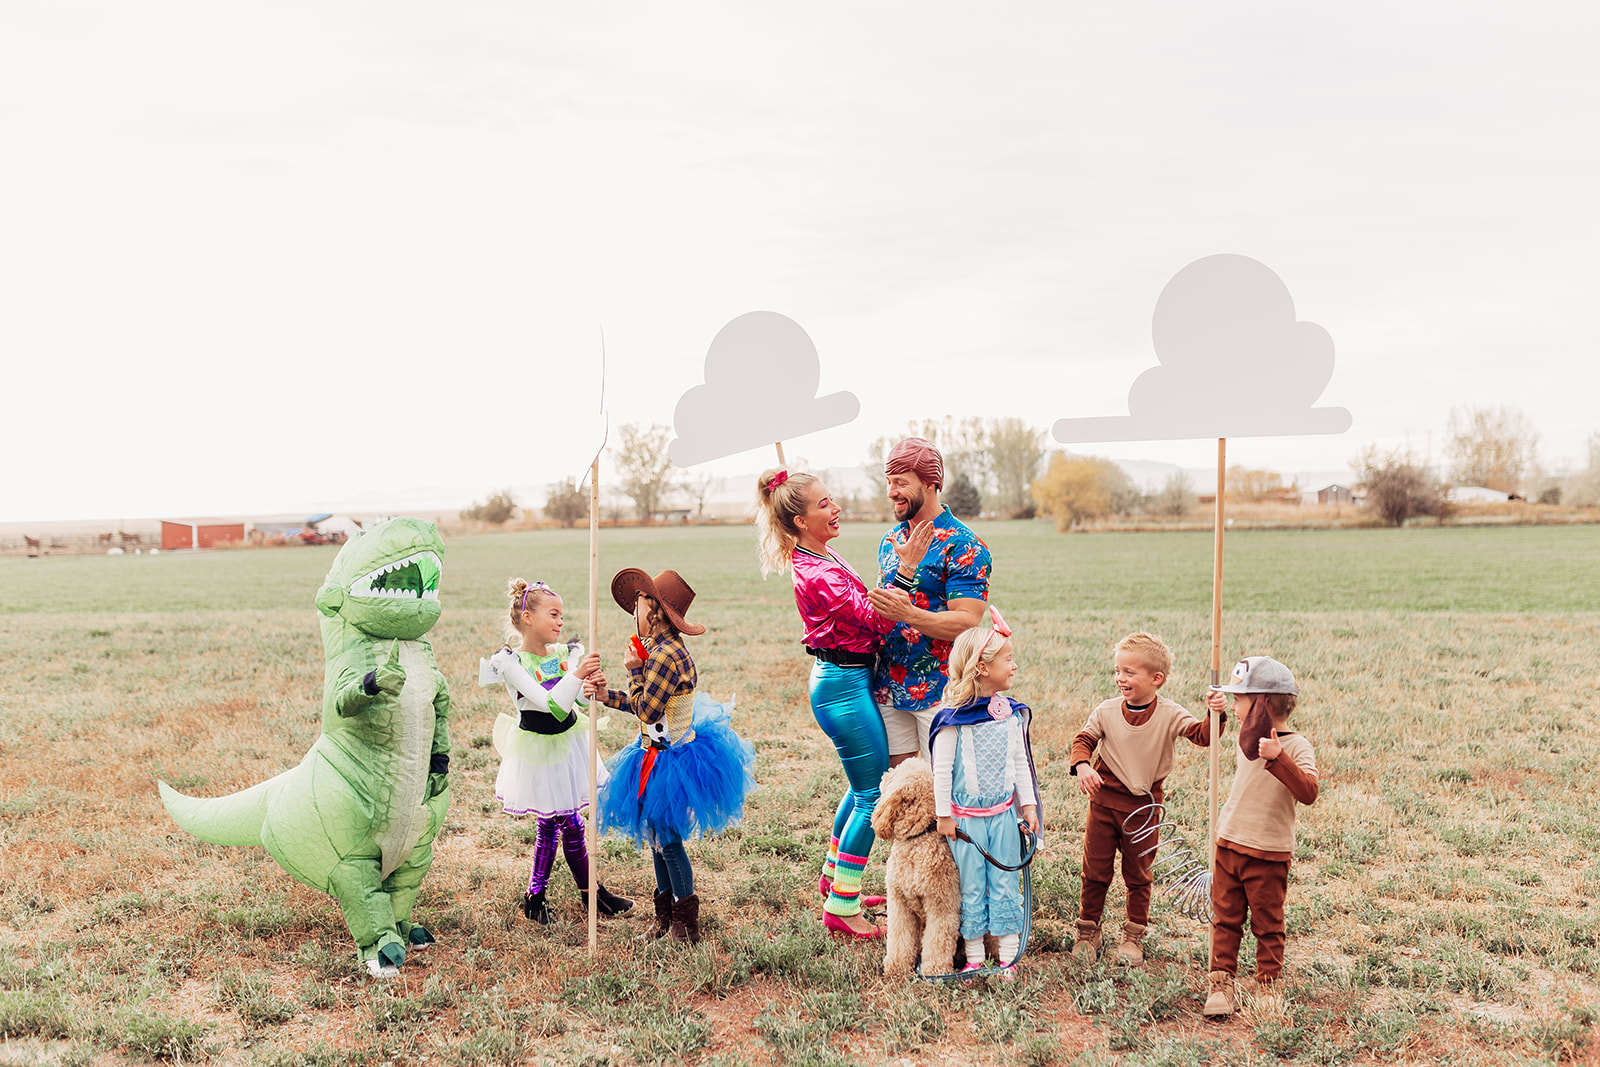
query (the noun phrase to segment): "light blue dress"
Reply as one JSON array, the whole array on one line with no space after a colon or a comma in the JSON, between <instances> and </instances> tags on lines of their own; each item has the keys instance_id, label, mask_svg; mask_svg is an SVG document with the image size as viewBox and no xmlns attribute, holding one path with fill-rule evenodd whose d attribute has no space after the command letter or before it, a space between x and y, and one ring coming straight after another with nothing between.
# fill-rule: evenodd
<instances>
[{"instance_id":1,"label":"light blue dress","mask_svg":"<svg viewBox=\"0 0 1600 1067\"><path fill-rule=\"evenodd\" d=\"M1021 860L1021 839L1018 829L1022 806L1037 803L1027 748L1025 715L1013 714L1005 719L942 727L935 736L933 754L937 810L945 810L939 800L945 773L949 773L949 798L959 828L1000 862L1015 866ZM950 843L960 873L962 900L961 937L965 939L1021 933L1025 924L1021 895L1021 874L991 865L973 845L956 838ZM959 814L963 809L990 809L1004 805L1004 809L989 815Z\"/></svg>"}]
</instances>

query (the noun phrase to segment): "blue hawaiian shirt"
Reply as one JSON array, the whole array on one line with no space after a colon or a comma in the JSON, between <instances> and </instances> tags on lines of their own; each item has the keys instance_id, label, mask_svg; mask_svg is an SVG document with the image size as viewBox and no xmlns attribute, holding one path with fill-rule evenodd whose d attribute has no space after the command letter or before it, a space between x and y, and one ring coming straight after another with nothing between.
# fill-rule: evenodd
<instances>
[{"instance_id":1,"label":"blue hawaiian shirt","mask_svg":"<svg viewBox=\"0 0 1600 1067\"><path fill-rule=\"evenodd\" d=\"M989 548L945 506L934 522L935 536L917 571L916 584L909 594L914 605L927 611L944 611L949 600L962 599L987 600L991 561ZM947 680L951 642L931 639L906 623L898 623L883 641L874 678L874 697L877 703L908 711L924 710L939 703ZM907 535L909 522L896 524L885 534L879 549L880 587L890 586L900 563L892 542Z\"/></svg>"}]
</instances>

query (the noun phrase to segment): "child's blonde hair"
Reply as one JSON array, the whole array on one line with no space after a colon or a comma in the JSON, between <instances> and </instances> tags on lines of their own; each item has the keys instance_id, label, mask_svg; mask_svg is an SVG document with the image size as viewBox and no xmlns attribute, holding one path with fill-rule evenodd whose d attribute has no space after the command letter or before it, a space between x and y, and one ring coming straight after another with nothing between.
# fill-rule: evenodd
<instances>
[{"instance_id":1,"label":"child's blonde hair","mask_svg":"<svg viewBox=\"0 0 1600 1067\"><path fill-rule=\"evenodd\" d=\"M644 636L650 636L659 631L664 631L674 635L679 633L678 629L666 612L662 609L660 603L646 594L644 598L647 603L645 622L648 633Z\"/></svg>"},{"instance_id":2,"label":"child's blonde hair","mask_svg":"<svg viewBox=\"0 0 1600 1067\"><path fill-rule=\"evenodd\" d=\"M1114 648L1114 653L1127 651L1134 655L1153 673L1158 673L1163 676L1162 683L1170 676L1173 658L1170 649L1160 637L1146 632L1135 632L1124 637Z\"/></svg>"},{"instance_id":3,"label":"child's blonde hair","mask_svg":"<svg viewBox=\"0 0 1600 1067\"><path fill-rule=\"evenodd\" d=\"M790 474L780 469L771 469L763 472L758 479L757 509L755 518L759 539L759 552L763 579L772 572L786 572L790 568L793 550L799 538L799 531L793 522L806 508L805 492L819 480L814 475L803 473Z\"/></svg>"},{"instance_id":4,"label":"child's blonde hair","mask_svg":"<svg viewBox=\"0 0 1600 1067\"><path fill-rule=\"evenodd\" d=\"M536 610L542 601L550 598L559 599L559 594L542 582L530 583L521 578L513 578L508 581L509 613L510 624L505 636L508 644L521 640L521 615L524 610Z\"/></svg>"},{"instance_id":5,"label":"child's blonde hair","mask_svg":"<svg viewBox=\"0 0 1600 1067\"><path fill-rule=\"evenodd\" d=\"M948 660L948 679L941 705L948 707L960 707L975 699L979 665L991 663L1009 638L989 625L970 628L959 635L952 644Z\"/></svg>"}]
</instances>

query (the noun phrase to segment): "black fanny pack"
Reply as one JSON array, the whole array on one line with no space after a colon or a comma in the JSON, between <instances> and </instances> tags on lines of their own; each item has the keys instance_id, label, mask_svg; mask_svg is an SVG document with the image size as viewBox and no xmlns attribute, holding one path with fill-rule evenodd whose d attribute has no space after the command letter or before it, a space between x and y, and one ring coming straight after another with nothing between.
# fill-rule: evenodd
<instances>
[{"instance_id":1,"label":"black fanny pack","mask_svg":"<svg viewBox=\"0 0 1600 1067\"><path fill-rule=\"evenodd\" d=\"M823 662L846 667L860 667L871 668L875 666L876 653L819 648L805 646L807 653Z\"/></svg>"}]
</instances>

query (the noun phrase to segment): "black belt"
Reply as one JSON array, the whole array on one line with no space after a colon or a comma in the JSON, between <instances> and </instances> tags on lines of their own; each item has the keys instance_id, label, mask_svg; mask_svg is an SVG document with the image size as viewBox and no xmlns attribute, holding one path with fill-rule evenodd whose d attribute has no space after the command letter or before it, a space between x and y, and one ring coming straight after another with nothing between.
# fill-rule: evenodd
<instances>
[{"instance_id":1,"label":"black belt","mask_svg":"<svg viewBox=\"0 0 1600 1067\"><path fill-rule=\"evenodd\" d=\"M876 653L861 652L805 646L806 652L820 661L841 666L871 668L875 666Z\"/></svg>"},{"instance_id":2,"label":"black belt","mask_svg":"<svg viewBox=\"0 0 1600 1067\"><path fill-rule=\"evenodd\" d=\"M548 736L561 734L572 728L576 721L576 714L570 712L565 719L558 719L548 711L531 709L519 709L519 726L521 730Z\"/></svg>"}]
</instances>

